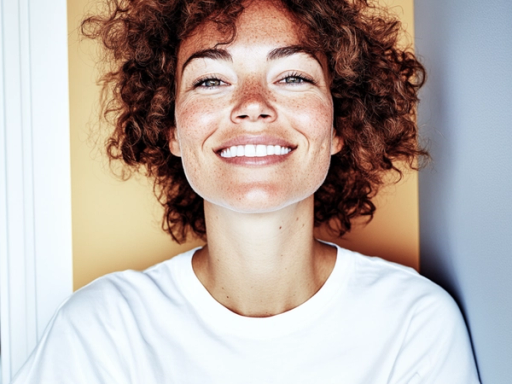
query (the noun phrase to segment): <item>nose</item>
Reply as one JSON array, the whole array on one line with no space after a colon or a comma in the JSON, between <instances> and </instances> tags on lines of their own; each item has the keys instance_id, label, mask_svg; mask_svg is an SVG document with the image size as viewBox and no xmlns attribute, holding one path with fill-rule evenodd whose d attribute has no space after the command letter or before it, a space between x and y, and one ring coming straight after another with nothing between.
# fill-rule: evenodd
<instances>
[{"instance_id":1,"label":"nose","mask_svg":"<svg viewBox=\"0 0 512 384\"><path fill-rule=\"evenodd\" d=\"M253 83L246 86L235 96L237 99L231 114L231 120L235 123L248 122L246 121L255 122L260 121L268 123L272 122L276 119L277 115L276 111L270 103L268 91L264 89L264 87Z\"/></svg>"}]
</instances>

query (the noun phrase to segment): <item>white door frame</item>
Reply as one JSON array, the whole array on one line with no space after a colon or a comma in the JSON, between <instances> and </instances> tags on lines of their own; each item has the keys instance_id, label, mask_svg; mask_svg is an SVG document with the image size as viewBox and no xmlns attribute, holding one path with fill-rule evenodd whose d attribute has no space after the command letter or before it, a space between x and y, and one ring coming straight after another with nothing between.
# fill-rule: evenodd
<instances>
[{"instance_id":1,"label":"white door frame","mask_svg":"<svg viewBox=\"0 0 512 384\"><path fill-rule=\"evenodd\" d=\"M72 253L68 73L66 0L0 0L0 300L2 383L8 383L34 348L58 305L72 293Z\"/></svg>"}]
</instances>

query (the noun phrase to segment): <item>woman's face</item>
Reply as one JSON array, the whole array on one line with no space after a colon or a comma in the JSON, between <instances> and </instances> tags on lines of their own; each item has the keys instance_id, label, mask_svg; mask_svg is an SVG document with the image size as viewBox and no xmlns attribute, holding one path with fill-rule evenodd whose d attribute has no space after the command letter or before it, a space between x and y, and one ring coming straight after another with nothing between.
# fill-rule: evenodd
<instances>
[{"instance_id":1,"label":"woman's face","mask_svg":"<svg viewBox=\"0 0 512 384\"><path fill-rule=\"evenodd\" d=\"M325 56L313 54L303 48L298 28L287 14L269 2L253 1L238 18L236 39L228 45L216 45L226 39L213 24L205 24L181 44L178 55L176 103L175 107L176 125L170 144L171 152L182 159L185 172L191 187L208 202L240 212L267 212L274 211L312 196L324 181L330 164L330 156L341 149L341 140L333 136L333 107L328 80L327 62Z\"/></svg>"}]
</instances>

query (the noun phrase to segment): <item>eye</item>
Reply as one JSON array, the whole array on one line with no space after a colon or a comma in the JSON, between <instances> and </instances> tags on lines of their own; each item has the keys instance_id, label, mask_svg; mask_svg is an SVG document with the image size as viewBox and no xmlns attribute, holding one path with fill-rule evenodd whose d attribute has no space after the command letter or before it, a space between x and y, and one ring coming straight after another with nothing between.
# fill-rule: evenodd
<instances>
[{"instance_id":1,"label":"eye","mask_svg":"<svg viewBox=\"0 0 512 384\"><path fill-rule=\"evenodd\" d=\"M297 84L310 83L315 84L314 80L303 75L301 75L297 73L293 73L289 75L280 80L279 83L292 84Z\"/></svg>"},{"instance_id":2,"label":"eye","mask_svg":"<svg viewBox=\"0 0 512 384\"><path fill-rule=\"evenodd\" d=\"M211 77L207 77L209 78L203 78L194 83L194 88L203 88L210 89L218 87L226 83L221 80L217 78Z\"/></svg>"},{"instance_id":3,"label":"eye","mask_svg":"<svg viewBox=\"0 0 512 384\"><path fill-rule=\"evenodd\" d=\"M298 76L289 76L284 79L283 79L285 83L301 83L305 81L306 79L303 78Z\"/></svg>"}]
</instances>

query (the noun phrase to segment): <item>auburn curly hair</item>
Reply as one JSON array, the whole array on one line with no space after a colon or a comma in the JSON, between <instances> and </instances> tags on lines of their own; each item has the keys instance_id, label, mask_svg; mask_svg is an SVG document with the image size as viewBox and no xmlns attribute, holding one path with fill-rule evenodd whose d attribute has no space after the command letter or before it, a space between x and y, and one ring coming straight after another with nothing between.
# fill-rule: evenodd
<instances>
[{"instance_id":1,"label":"auburn curly hair","mask_svg":"<svg viewBox=\"0 0 512 384\"><path fill-rule=\"evenodd\" d=\"M342 150L332 157L327 177L315 195L314 226L325 223L340 237L351 229L353 219L365 215L370 221L376 209L372 199L385 182L388 171L393 171L401 179L402 173L396 164L401 163L415 170L418 157L427 157L428 153L417 145L416 105L418 91L425 81L425 70L410 50L399 48L398 41L401 31L401 23L385 10L366 0L276 0L289 12L297 23L308 31L305 44L326 55L332 80L330 88L334 104L334 128L344 143ZM89 17L82 22L82 33L87 37L100 40L104 48L105 60L110 66L102 77L104 116L115 126L106 145L110 160L121 159L130 169L143 171L154 180L154 190L165 210L163 227L177 243L184 242L191 231L197 237L206 240L206 230L202 199L190 186L185 176L181 159L171 154L169 147L170 130L175 126L174 106L177 56L180 45L198 26L207 21L213 22L233 40L236 34L235 24L247 0L107 0L107 6L102 14Z\"/></svg>"}]
</instances>

